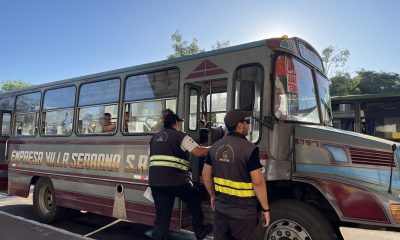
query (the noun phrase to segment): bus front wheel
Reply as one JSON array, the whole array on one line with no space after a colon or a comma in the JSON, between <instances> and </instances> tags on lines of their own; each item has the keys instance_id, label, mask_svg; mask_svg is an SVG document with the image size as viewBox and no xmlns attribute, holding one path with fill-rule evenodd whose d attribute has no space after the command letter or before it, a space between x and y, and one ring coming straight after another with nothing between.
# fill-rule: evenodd
<instances>
[{"instance_id":1,"label":"bus front wheel","mask_svg":"<svg viewBox=\"0 0 400 240\"><path fill-rule=\"evenodd\" d=\"M337 238L336 234L328 220L318 210L303 202L292 200L281 200L271 204L271 221L268 227L264 228L260 225L258 229L258 240L279 240L283 239L288 240L336 240Z\"/></svg>"},{"instance_id":2,"label":"bus front wheel","mask_svg":"<svg viewBox=\"0 0 400 240\"><path fill-rule=\"evenodd\" d=\"M56 220L58 220L65 215L66 209L56 205L56 200L54 188L52 182L49 178L45 178L41 177L43 178L39 178L35 185L33 195L33 206L34 212L39 221L43 223L50 223Z\"/></svg>"}]
</instances>

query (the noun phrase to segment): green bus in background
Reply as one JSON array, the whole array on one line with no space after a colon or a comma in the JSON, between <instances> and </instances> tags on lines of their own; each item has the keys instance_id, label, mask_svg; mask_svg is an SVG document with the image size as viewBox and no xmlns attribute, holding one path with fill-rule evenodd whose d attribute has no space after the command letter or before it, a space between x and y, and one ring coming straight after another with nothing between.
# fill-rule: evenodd
<instances>
[{"instance_id":1,"label":"green bus in background","mask_svg":"<svg viewBox=\"0 0 400 240\"><path fill-rule=\"evenodd\" d=\"M382 138L398 142L400 141L400 93L394 93L392 94L376 94L356 95L332 97L331 100L333 115L333 126L340 129L352 131Z\"/></svg>"}]
</instances>

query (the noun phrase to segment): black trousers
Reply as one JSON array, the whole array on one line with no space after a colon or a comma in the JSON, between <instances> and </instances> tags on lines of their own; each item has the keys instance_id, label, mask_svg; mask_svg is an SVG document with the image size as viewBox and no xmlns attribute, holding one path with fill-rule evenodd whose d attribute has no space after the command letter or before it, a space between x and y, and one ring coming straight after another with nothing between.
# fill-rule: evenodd
<instances>
[{"instance_id":1,"label":"black trousers","mask_svg":"<svg viewBox=\"0 0 400 240\"><path fill-rule=\"evenodd\" d=\"M253 240L257 239L257 216L253 216L255 217L250 219L236 218L232 218L222 214L216 210L214 213L214 240Z\"/></svg>"},{"instance_id":2,"label":"black trousers","mask_svg":"<svg viewBox=\"0 0 400 240\"><path fill-rule=\"evenodd\" d=\"M201 208L201 204L199 194L197 190L191 183L188 183L183 185L177 186L171 186L165 187L153 186L151 187L152 193L156 208L156 220L154 228L154 240L167 240L168 238L167 234L168 234L171 216L174 203L176 197L182 199L187 205L190 212L192 216L192 221L193 229L195 233L201 231L203 227L203 214Z\"/></svg>"}]
</instances>

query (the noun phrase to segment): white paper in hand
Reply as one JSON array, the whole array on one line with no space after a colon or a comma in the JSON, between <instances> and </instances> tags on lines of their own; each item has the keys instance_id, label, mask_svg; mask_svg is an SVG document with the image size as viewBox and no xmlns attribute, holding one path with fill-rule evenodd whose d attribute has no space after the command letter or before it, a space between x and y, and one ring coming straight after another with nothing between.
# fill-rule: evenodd
<instances>
[{"instance_id":1,"label":"white paper in hand","mask_svg":"<svg viewBox=\"0 0 400 240\"><path fill-rule=\"evenodd\" d=\"M147 187L147 188L143 195L144 197L153 203L154 203L154 198L153 200L152 192L150 187Z\"/></svg>"}]
</instances>

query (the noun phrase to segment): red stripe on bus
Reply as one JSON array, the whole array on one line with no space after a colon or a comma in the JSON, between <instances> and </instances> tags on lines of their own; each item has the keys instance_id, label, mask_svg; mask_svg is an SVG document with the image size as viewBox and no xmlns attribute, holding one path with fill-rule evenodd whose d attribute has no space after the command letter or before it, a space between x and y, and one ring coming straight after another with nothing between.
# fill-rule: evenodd
<instances>
[{"instance_id":1,"label":"red stripe on bus","mask_svg":"<svg viewBox=\"0 0 400 240\"><path fill-rule=\"evenodd\" d=\"M95 195L91 195L72 191L56 189L56 197L59 197L69 199L73 199L77 201L94 203L98 205L109 206L113 206L114 202L114 198L107 197ZM154 204L149 202L147 203L144 202L130 201L125 198L125 202L126 210L128 211L144 213L152 215L156 215L156 212ZM172 218L178 219L180 214L178 209L173 209ZM182 217L185 218L190 217L190 213L188 209L184 209L182 212Z\"/></svg>"},{"instance_id":2,"label":"red stripe on bus","mask_svg":"<svg viewBox=\"0 0 400 240\"><path fill-rule=\"evenodd\" d=\"M112 216L113 207L114 203L114 199L101 196L92 195L69 191L56 189L56 197L57 205L77 209L108 216ZM132 221L145 224L152 225L154 224L155 216L155 206L151 204L127 201L127 199L125 202L127 218ZM171 219L171 223L170 227L176 230L179 226L179 209L174 209L172 213ZM188 210L183 210L183 217L190 216Z\"/></svg>"},{"instance_id":3,"label":"red stripe on bus","mask_svg":"<svg viewBox=\"0 0 400 240\"><path fill-rule=\"evenodd\" d=\"M113 207L99 204L95 201L89 202L82 201L78 199L68 198L58 194L59 190L56 190L56 199L57 205L65 207L74 209L87 211L89 212L107 216L112 216Z\"/></svg>"},{"instance_id":4,"label":"red stripe on bus","mask_svg":"<svg viewBox=\"0 0 400 240\"><path fill-rule=\"evenodd\" d=\"M0 170L8 170L8 163L3 164L2 162L0 165Z\"/></svg>"},{"instance_id":5,"label":"red stripe on bus","mask_svg":"<svg viewBox=\"0 0 400 240\"><path fill-rule=\"evenodd\" d=\"M221 69L216 69L214 70L210 70L206 71L206 76L210 76L215 75L227 73L225 70Z\"/></svg>"},{"instance_id":6,"label":"red stripe on bus","mask_svg":"<svg viewBox=\"0 0 400 240\"><path fill-rule=\"evenodd\" d=\"M0 190L2 191L7 190L8 184L8 179L6 178L0 178Z\"/></svg>"},{"instance_id":7,"label":"red stripe on bus","mask_svg":"<svg viewBox=\"0 0 400 240\"><path fill-rule=\"evenodd\" d=\"M42 140L38 141L30 140L10 140L9 143L11 145L27 144L40 145L44 144L47 145L149 145L149 140L96 140L89 141L77 140Z\"/></svg>"},{"instance_id":8,"label":"red stripe on bus","mask_svg":"<svg viewBox=\"0 0 400 240\"><path fill-rule=\"evenodd\" d=\"M30 185L26 183L22 183L13 181L9 181L8 184L9 191L10 195L18 196L26 198L29 194L29 189Z\"/></svg>"},{"instance_id":9,"label":"red stripe on bus","mask_svg":"<svg viewBox=\"0 0 400 240\"><path fill-rule=\"evenodd\" d=\"M294 176L293 180L303 180L314 183L322 189L339 210L343 218L346 219L358 220L379 223L390 223L390 222L382 205L378 198L366 190L344 183L305 176ZM368 212L363 210L368 209Z\"/></svg>"},{"instance_id":10,"label":"red stripe on bus","mask_svg":"<svg viewBox=\"0 0 400 240\"><path fill-rule=\"evenodd\" d=\"M38 169L29 168L23 167L10 167L8 172L12 172L25 173L25 175L29 175L32 176L40 174L47 175L69 175L67 176L60 176L68 179L72 177L84 177L97 178L93 180L102 181L112 180L117 181L124 181L129 183L127 184L133 184L138 183L143 184L147 184L147 181L143 180L133 179L133 175L132 178L126 178L114 177L98 175L87 174L75 173L60 171L45 170L45 171ZM37 174L33 174L33 172L35 173ZM30 172L25 172L28 171ZM134 180L136 181L131 181Z\"/></svg>"}]
</instances>

